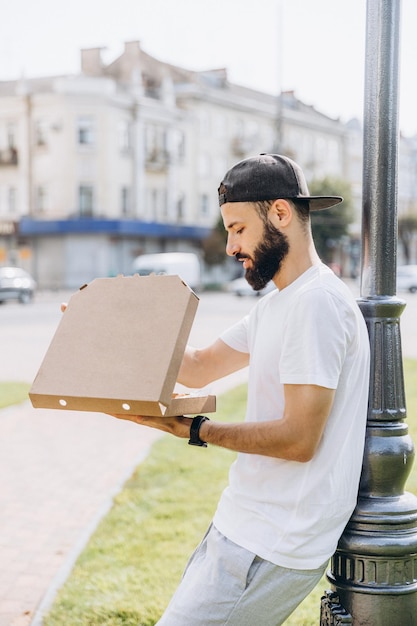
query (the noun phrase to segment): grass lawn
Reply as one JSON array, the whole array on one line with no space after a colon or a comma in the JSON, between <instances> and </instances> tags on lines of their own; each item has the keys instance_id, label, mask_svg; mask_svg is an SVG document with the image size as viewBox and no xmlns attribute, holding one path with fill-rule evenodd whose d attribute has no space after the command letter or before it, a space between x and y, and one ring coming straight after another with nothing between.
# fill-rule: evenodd
<instances>
[{"instance_id":1,"label":"grass lawn","mask_svg":"<svg viewBox=\"0 0 417 626\"><path fill-rule=\"evenodd\" d=\"M148 458L142 463L117 497L110 513L105 517L77 562L71 575L60 591L49 614L44 620L44 626L102 626L153 626L161 614L176 587L188 557L209 524L219 496L227 481L228 469L234 458L234 453L214 447L199 449L187 446L185 441L165 436L154 445ZM324 578L287 621L285 626L315 626L319 623L320 597L329 586ZM417 442L417 361L406 361L405 368L409 429L413 440ZM242 386L219 398L218 419L239 420L244 413L245 391ZM413 469L406 488L417 494L417 470Z\"/></svg>"},{"instance_id":2,"label":"grass lawn","mask_svg":"<svg viewBox=\"0 0 417 626\"><path fill-rule=\"evenodd\" d=\"M11 405L20 403L26 401L28 398L28 393L31 385L27 383L21 382L0 382L0 409L4 408Z\"/></svg>"}]
</instances>

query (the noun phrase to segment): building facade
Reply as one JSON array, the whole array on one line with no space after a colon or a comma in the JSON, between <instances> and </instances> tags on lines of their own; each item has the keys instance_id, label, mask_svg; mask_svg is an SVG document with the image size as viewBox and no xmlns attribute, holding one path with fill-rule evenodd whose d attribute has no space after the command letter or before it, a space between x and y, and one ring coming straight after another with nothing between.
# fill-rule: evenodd
<instances>
[{"instance_id":1,"label":"building facade","mask_svg":"<svg viewBox=\"0 0 417 626\"><path fill-rule=\"evenodd\" d=\"M303 166L308 180L325 176L334 176L351 181L360 212L360 128L343 124L300 102L292 92L281 94L280 98L229 83L225 69L194 72L159 61L142 50L139 41L125 43L123 53L108 66L103 63L100 48L81 50L81 70L80 75L0 82L0 264L19 264L33 273L41 288L76 288L96 277L130 273L133 259L141 253L182 250L201 253L201 246L218 219L217 187L225 171L238 160L261 152L278 151L290 155ZM415 171L411 148L407 160L408 174L403 203L409 203L415 188Z\"/></svg>"}]
</instances>

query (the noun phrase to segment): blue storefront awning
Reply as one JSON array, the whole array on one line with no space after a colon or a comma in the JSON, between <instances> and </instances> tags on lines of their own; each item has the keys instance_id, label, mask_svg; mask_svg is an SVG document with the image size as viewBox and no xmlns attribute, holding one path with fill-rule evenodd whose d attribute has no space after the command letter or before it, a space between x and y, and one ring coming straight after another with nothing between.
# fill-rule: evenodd
<instances>
[{"instance_id":1,"label":"blue storefront awning","mask_svg":"<svg viewBox=\"0 0 417 626\"><path fill-rule=\"evenodd\" d=\"M117 236L122 238L137 237L164 238L177 239L200 240L207 238L212 228L174 224L165 224L154 222L146 222L138 220L127 220L95 218L80 218L64 220L39 220L31 218L22 218L18 226L18 233L22 236L36 236L82 234L106 234L110 236Z\"/></svg>"}]
</instances>

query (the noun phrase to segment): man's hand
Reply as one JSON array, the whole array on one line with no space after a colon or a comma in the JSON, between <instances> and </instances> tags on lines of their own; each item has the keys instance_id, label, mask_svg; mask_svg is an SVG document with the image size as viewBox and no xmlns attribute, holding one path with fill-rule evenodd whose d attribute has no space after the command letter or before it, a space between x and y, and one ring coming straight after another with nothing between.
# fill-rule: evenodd
<instances>
[{"instance_id":1,"label":"man's hand","mask_svg":"<svg viewBox=\"0 0 417 626\"><path fill-rule=\"evenodd\" d=\"M141 416L124 413L126 414L110 414L114 417L130 421L166 432L180 438L190 438L190 427L192 422L192 418L181 416L167 417Z\"/></svg>"}]
</instances>

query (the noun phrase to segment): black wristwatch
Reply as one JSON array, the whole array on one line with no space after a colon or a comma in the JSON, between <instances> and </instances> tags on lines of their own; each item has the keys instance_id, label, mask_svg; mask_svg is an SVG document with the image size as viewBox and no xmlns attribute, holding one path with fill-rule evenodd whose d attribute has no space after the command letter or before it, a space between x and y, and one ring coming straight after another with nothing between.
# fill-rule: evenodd
<instances>
[{"instance_id":1,"label":"black wristwatch","mask_svg":"<svg viewBox=\"0 0 417 626\"><path fill-rule=\"evenodd\" d=\"M209 418L205 416L199 415L194 417L191 424L190 431L190 438L188 442L189 445L193 445L203 447L207 447L207 443L201 440L199 434L200 428L203 422L209 420Z\"/></svg>"}]
</instances>

